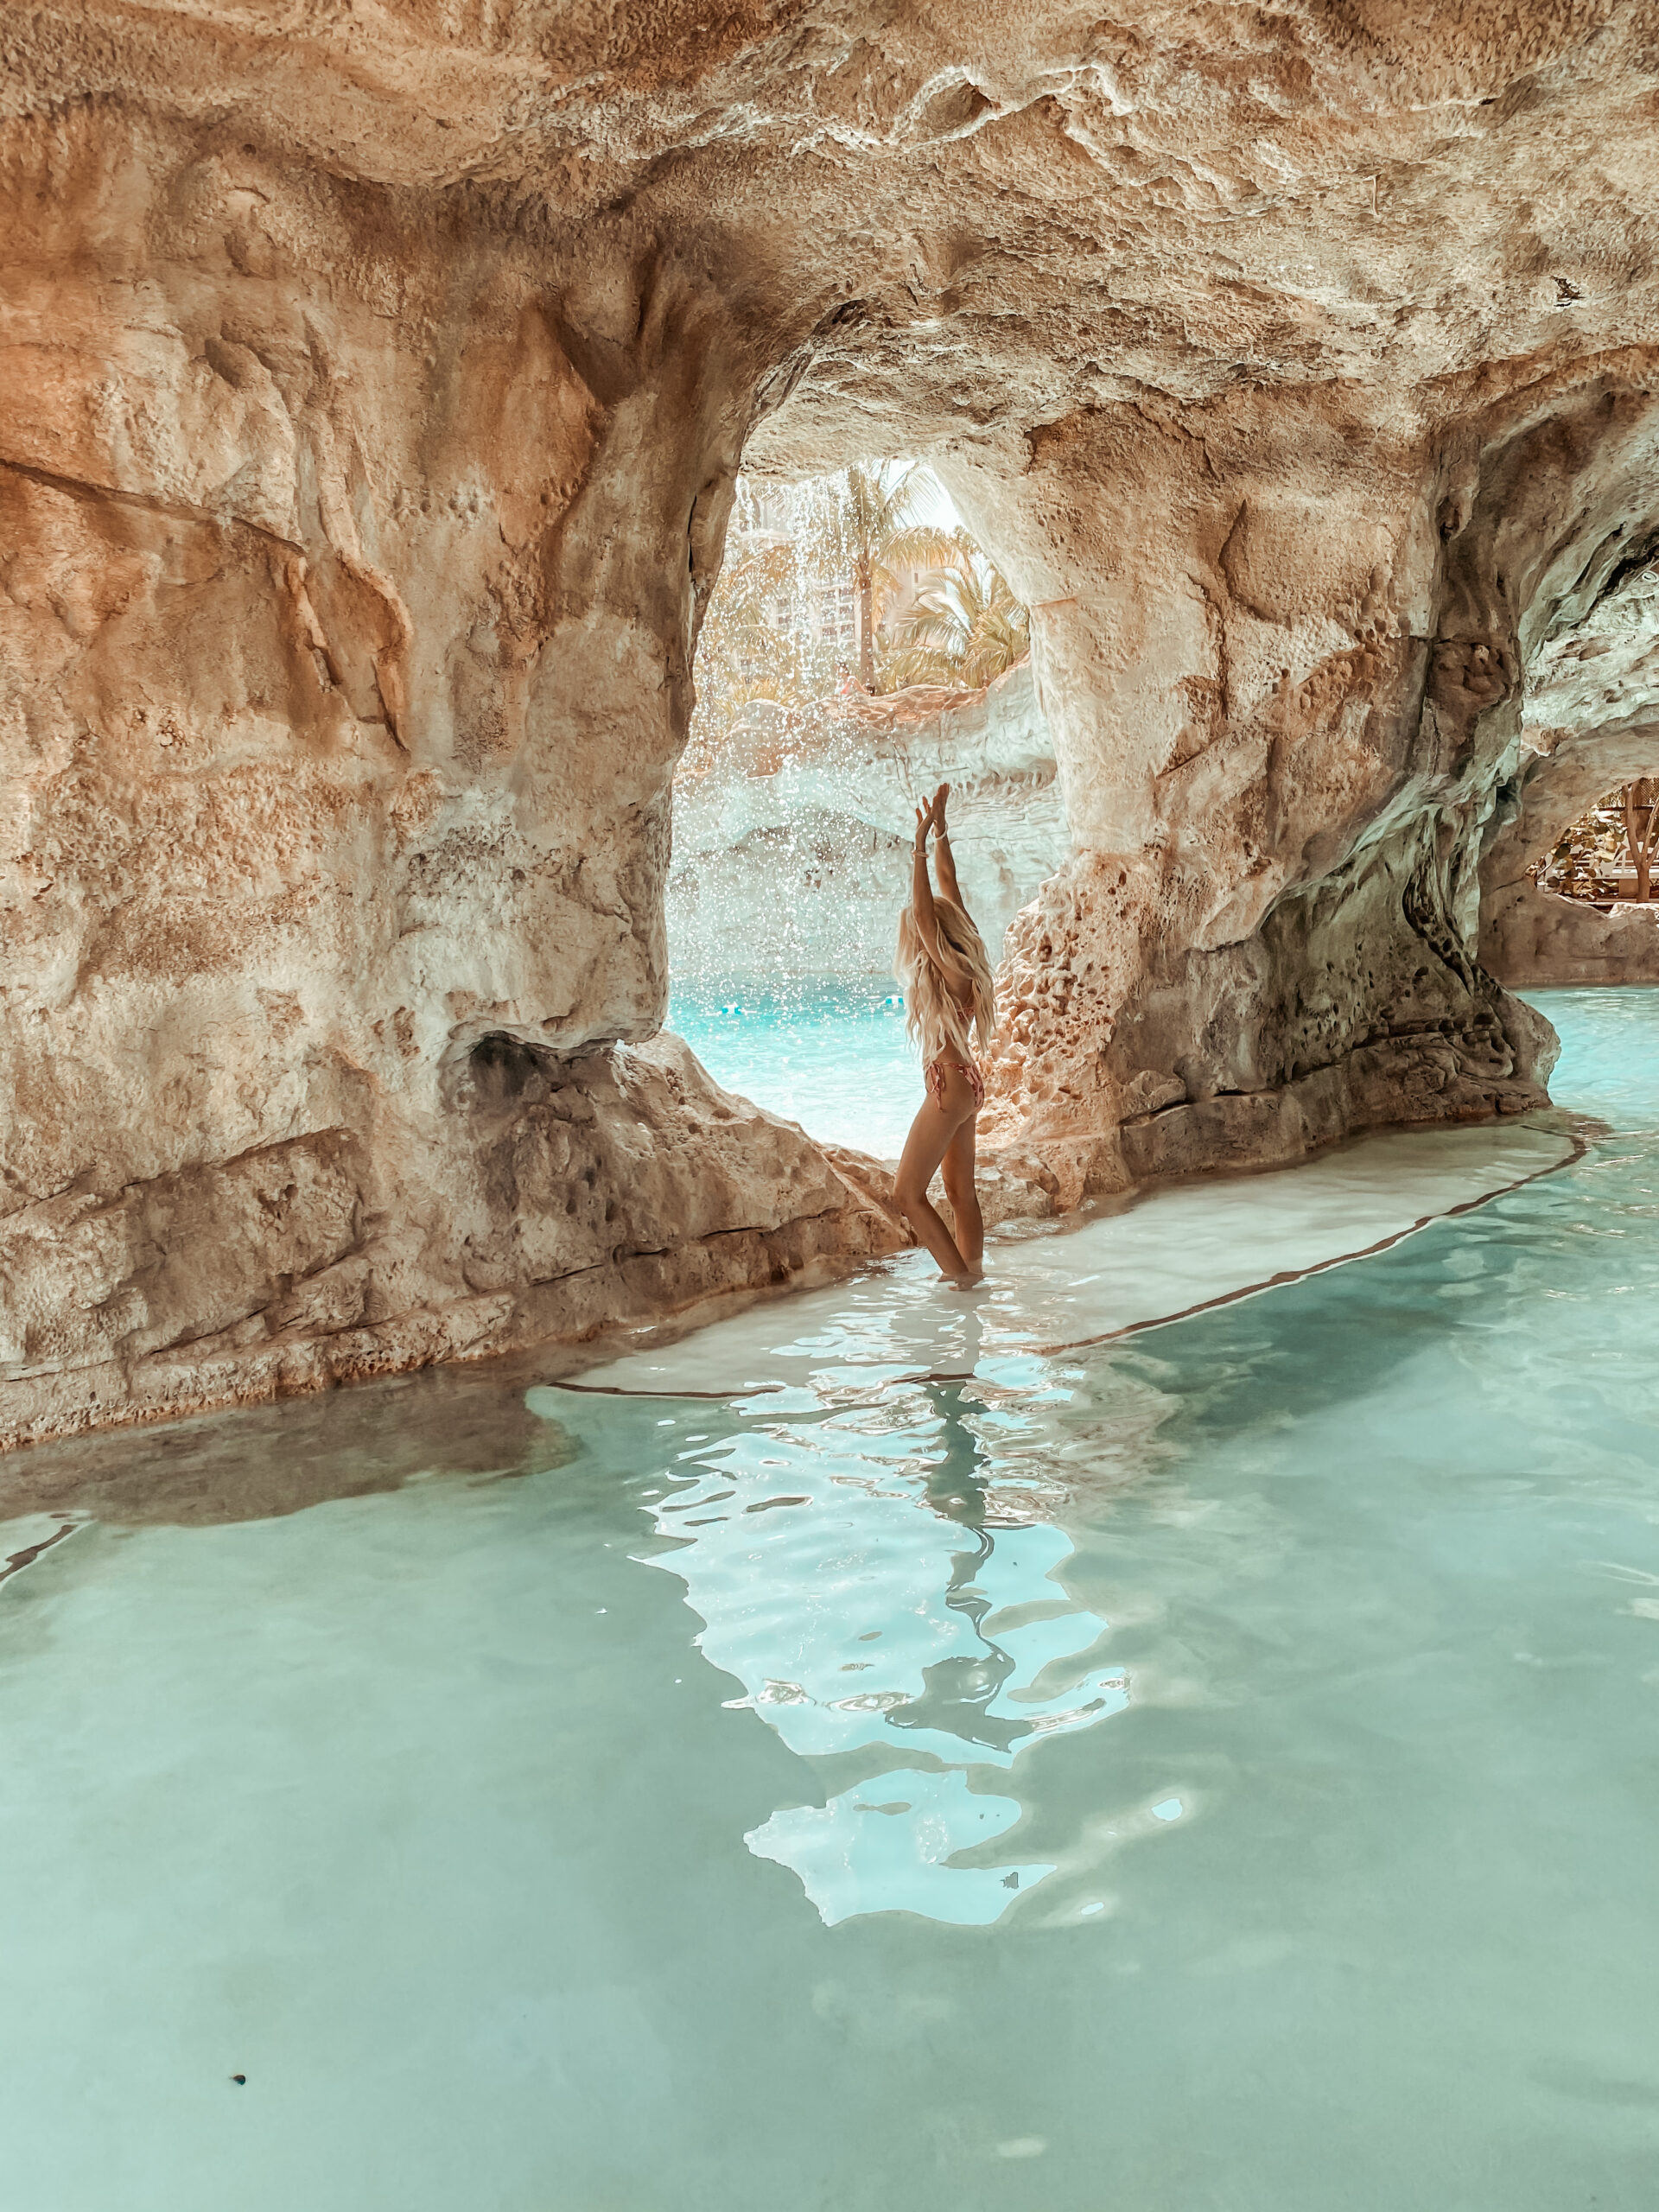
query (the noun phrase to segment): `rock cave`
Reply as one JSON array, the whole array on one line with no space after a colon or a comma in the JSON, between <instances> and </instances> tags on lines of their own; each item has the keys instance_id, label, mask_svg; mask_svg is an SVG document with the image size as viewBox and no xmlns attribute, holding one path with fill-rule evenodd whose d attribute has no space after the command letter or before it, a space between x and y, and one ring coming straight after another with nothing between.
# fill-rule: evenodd
<instances>
[{"instance_id":1,"label":"rock cave","mask_svg":"<svg viewBox=\"0 0 1659 2212\"><path fill-rule=\"evenodd\" d=\"M1657 2126L1659 1688L1659 8L1649 0L1139 0L1122 9L948 0L29 0L5 11L0 151L0 2139L11 2212L1651 2212Z\"/></svg>"},{"instance_id":2,"label":"rock cave","mask_svg":"<svg viewBox=\"0 0 1659 2212\"><path fill-rule=\"evenodd\" d=\"M1065 856L1009 925L988 1154L1033 1208L1065 1211L1150 1178L1284 1161L1359 1128L1516 1115L1545 1099L1553 1033L1506 984L1649 971L1565 940L1522 870L1586 798L1652 760L1659 417L1651 184L1659 46L1638 8L1305 0L1281 8L1020 6L1002 14L719 0L590 13L524 0L327 5L289 21L252 6L92 0L13 12L3 138L5 778L0 1426L11 1443L567 1338L849 1265L899 1241L877 1179L720 1090L663 1026L671 791L738 469L787 481L874 453L923 456L1032 610L1033 681L1057 760Z\"/></svg>"}]
</instances>

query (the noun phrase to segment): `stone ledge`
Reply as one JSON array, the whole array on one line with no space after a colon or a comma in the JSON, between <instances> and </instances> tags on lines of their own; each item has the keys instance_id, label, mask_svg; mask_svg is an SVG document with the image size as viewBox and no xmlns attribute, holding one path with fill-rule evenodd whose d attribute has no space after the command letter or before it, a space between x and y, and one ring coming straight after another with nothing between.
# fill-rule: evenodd
<instances>
[{"instance_id":1,"label":"stone ledge","mask_svg":"<svg viewBox=\"0 0 1659 2212\"><path fill-rule=\"evenodd\" d=\"M572 1057L525 1054L509 1083L493 1060L457 1100L446 1144L396 1154L393 1132L323 1131L113 1192L68 1194L21 1209L0 1224L0 1316L7 1317L14 1357L0 1372L0 1449L108 1425L165 1419L451 1360L474 1360L540 1343L578 1343L600 1332L858 1264L906 1241L880 1202L795 1127L718 1088L680 1040L664 1033L646 1045Z\"/></svg>"},{"instance_id":2,"label":"stone ledge","mask_svg":"<svg viewBox=\"0 0 1659 2212\"><path fill-rule=\"evenodd\" d=\"M1489 893L1483 913L1482 960L1490 971L1510 988L1659 982L1659 901L1646 905L1619 901L1606 913L1584 901L1568 899L1522 880Z\"/></svg>"},{"instance_id":3,"label":"stone ledge","mask_svg":"<svg viewBox=\"0 0 1659 2212\"><path fill-rule=\"evenodd\" d=\"M561 1281L422 1307L372 1325L318 1332L293 1332L253 1343L233 1343L232 1333L152 1352L128 1363L114 1359L0 1379L0 1450L115 1426L170 1420L213 1409L326 1390L338 1384L396 1374L442 1361L475 1361L539 1344L577 1344L601 1334L791 1283L813 1283L897 1247L898 1240L851 1195L845 1211L788 1223L774 1230L734 1230L615 1262Z\"/></svg>"}]
</instances>

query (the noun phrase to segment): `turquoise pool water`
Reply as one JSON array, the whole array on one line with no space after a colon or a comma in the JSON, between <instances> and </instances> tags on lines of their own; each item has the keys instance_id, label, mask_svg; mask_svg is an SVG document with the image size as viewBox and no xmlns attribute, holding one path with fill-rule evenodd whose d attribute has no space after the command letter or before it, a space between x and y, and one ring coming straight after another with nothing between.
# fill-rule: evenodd
<instances>
[{"instance_id":1,"label":"turquoise pool water","mask_svg":"<svg viewBox=\"0 0 1659 2212\"><path fill-rule=\"evenodd\" d=\"M668 1013L668 1026L684 1038L719 1083L784 1117L799 1122L815 1136L887 1158L896 1157L925 1094L918 1060L907 1036L901 999L894 983L810 980L781 985L699 981L677 987Z\"/></svg>"},{"instance_id":2,"label":"turquoise pool water","mask_svg":"<svg viewBox=\"0 0 1659 2212\"><path fill-rule=\"evenodd\" d=\"M1556 1096L1606 1125L1581 1163L1368 1260L1108 1350L1034 1361L1025 1388L940 1382L734 1403L582 1399L503 1374L436 1376L3 1462L14 1518L1 1532L0 1749L0 2145L10 2212L1650 2212L1659 2142L1659 993L1540 995L1567 1039Z\"/></svg>"}]
</instances>

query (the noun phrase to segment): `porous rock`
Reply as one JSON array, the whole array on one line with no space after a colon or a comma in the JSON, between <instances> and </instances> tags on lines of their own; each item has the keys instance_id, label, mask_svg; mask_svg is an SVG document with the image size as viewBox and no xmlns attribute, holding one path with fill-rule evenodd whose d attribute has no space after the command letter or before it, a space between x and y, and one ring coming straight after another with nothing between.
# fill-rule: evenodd
<instances>
[{"instance_id":1,"label":"porous rock","mask_svg":"<svg viewBox=\"0 0 1659 2212\"><path fill-rule=\"evenodd\" d=\"M1276 1158L1366 1122L1508 1111L1541 1098L1550 1037L1483 965L1481 905L1500 933L1518 807L1542 821L1580 752L1643 728L1659 397L1653 189L1659 45L1635 5L1300 0L1263 12L1158 0L1113 16L1059 0L895 10L808 0L667 0L648 10L329 3L295 15L187 1L48 0L9 17L0 157L5 236L0 451L6 967L0 1014L5 1433L16 1437L519 1342L873 1249L893 1232L806 1139L730 1103L658 1031L671 780L737 467L804 474L872 453L925 454L1033 613L1033 674L1054 746L1071 856L1011 931L993 1125L1007 1166L1063 1203L1147 1173Z\"/></svg>"}]
</instances>

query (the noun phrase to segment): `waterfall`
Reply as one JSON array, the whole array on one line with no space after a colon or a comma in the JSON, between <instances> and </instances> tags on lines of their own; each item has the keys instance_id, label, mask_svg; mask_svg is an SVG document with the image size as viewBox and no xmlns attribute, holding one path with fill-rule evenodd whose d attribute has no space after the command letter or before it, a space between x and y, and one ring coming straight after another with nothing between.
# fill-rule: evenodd
<instances>
[{"instance_id":1,"label":"waterfall","mask_svg":"<svg viewBox=\"0 0 1659 2212\"><path fill-rule=\"evenodd\" d=\"M1008 920L1058 863L1065 847L1052 752L1027 659L983 688L913 687L871 696L855 684L859 611L845 544L844 482L832 476L785 486L741 480L724 564L698 645L696 709L674 788L674 858L666 895L671 969L677 982L709 986L762 982L776 991L810 979L881 977L889 973L897 912L907 897L913 804L943 779L957 787L951 821L962 884L995 955ZM953 510L938 493L938 534L957 526ZM891 597L901 607L917 591L914 574Z\"/></svg>"}]
</instances>

